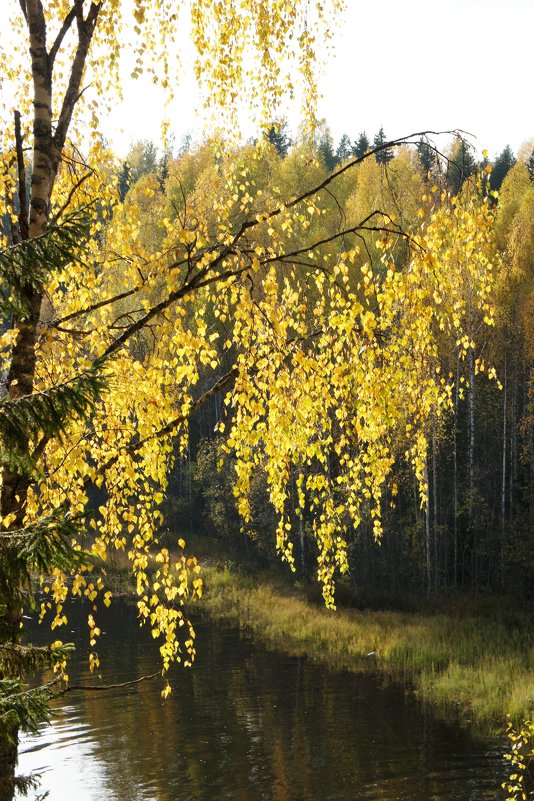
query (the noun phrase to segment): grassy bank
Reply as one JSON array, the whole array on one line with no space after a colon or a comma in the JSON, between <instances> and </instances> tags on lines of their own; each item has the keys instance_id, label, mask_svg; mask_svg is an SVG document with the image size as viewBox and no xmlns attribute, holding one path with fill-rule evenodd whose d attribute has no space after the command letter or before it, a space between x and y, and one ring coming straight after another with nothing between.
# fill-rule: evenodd
<instances>
[{"instance_id":1,"label":"grassy bank","mask_svg":"<svg viewBox=\"0 0 534 801\"><path fill-rule=\"evenodd\" d=\"M247 577L223 568L204 568L205 591L202 606L212 616L235 621L263 640L284 648L296 648L312 656L328 659L350 669L374 669L395 674L408 681L422 699L436 703L440 709L454 709L461 717L485 728L494 726L502 731L503 721L508 714L515 722L534 715L534 623L529 615L496 613L492 616L426 614L385 611L327 610L304 599L301 595L277 582Z\"/></svg>"}]
</instances>

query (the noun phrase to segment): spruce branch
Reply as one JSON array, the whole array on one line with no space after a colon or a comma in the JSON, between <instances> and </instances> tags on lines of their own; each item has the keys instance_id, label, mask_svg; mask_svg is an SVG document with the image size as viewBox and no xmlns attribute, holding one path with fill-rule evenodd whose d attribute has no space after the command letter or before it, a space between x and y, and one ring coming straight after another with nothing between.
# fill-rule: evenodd
<instances>
[{"instance_id":1,"label":"spruce branch","mask_svg":"<svg viewBox=\"0 0 534 801\"><path fill-rule=\"evenodd\" d=\"M84 372L58 385L39 392L13 399L6 398L0 402L0 433L1 447L6 463L28 466L34 464L37 454L29 455L27 442L41 434L48 441L52 436L62 440L66 423L73 418L86 418L95 408L98 400L106 386L107 378L103 371L105 360L98 359Z\"/></svg>"},{"instance_id":2,"label":"spruce branch","mask_svg":"<svg viewBox=\"0 0 534 801\"><path fill-rule=\"evenodd\" d=\"M10 570L26 577L26 583L30 581L31 573L35 571L45 575L56 569L65 571L86 566L90 563L90 555L72 544L79 538L80 527L84 524L86 515L71 516L63 507L59 507L49 514L35 521L23 528L0 535L0 541L2 556L9 564Z\"/></svg>"},{"instance_id":3,"label":"spruce branch","mask_svg":"<svg viewBox=\"0 0 534 801\"><path fill-rule=\"evenodd\" d=\"M58 225L51 225L43 235L19 242L6 248L0 249L0 313L5 315L10 314L23 318L31 312L30 302L33 291L42 291L46 280L50 273L61 269L73 261L89 235L90 221L86 206L66 218Z\"/></svg>"}]
</instances>

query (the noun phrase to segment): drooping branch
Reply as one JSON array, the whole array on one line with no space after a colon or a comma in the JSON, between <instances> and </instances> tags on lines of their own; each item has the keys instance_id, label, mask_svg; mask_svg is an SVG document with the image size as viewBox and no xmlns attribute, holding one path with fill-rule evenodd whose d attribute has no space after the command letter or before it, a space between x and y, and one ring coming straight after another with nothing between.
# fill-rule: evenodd
<instances>
[{"instance_id":1,"label":"drooping branch","mask_svg":"<svg viewBox=\"0 0 534 801\"><path fill-rule=\"evenodd\" d=\"M187 420L185 413L180 413L164 426L151 434L135 442L125 446L119 450L105 462L97 468L91 476L85 479L84 483L84 487L88 487L94 483L96 477L103 475L112 467L117 463L121 456L134 454L146 444L159 438L173 433ZM192 402L188 410L188 417L202 407L207 401L227 388L238 375L238 368L233 368L218 379L212 387L201 395L197 400Z\"/></svg>"}]
</instances>

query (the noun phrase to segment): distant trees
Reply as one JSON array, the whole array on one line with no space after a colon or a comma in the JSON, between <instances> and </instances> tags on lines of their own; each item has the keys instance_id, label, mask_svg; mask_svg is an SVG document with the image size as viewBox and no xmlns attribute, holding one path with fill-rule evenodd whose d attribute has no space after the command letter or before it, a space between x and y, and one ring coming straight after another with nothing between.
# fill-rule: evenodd
<instances>
[{"instance_id":1,"label":"distant trees","mask_svg":"<svg viewBox=\"0 0 534 801\"><path fill-rule=\"evenodd\" d=\"M388 141L382 126L375 136L373 142L373 148L382 148L380 151L375 154L376 161L380 164L387 165L394 157L394 153L391 147L383 148L386 143Z\"/></svg>"},{"instance_id":2,"label":"distant trees","mask_svg":"<svg viewBox=\"0 0 534 801\"><path fill-rule=\"evenodd\" d=\"M472 146L463 138L459 137L451 149L447 159L446 176L446 180L450 190L453 194L457 194L460 190L465 180L473 174L476 168L476 164L474 159Z\"/></svg>"},{"instance_id":3,"label":"distant trees","mask_svg":"<svg viewBox=\"0 0 534 801\"><path fill-rule=\"evenodd\" d=\"M497 191L500 189L505 177L509 171L514 165L516 161L515 157L509 145L508 144L496 158L493 163L489 180L492 191Z\"/></svg>"},{"instance_id":4,"label":"distant trees","mask_svg":"<svg viewBox=\"0 0 534 801\"><path fill-rule=\"evenodd\" d=\"M365 132L361 132L358 137L354 144L353 149L354 155L358 158L362 158L365 154L370 148L370 142Z\"/></svg>"}]
</instances>

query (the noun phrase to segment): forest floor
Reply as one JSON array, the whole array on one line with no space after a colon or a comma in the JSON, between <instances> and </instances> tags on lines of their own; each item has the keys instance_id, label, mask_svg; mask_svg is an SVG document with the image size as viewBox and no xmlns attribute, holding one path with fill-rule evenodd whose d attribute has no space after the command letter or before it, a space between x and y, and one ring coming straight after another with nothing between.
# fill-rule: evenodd
<instances>
[{"instance_id":1,"label":"forest floor","mask_svg":"<svg viewBox=\"0 0 534 801\"><path fill-rule=\"evenodd\" d=\"M423 700L434 704L437 711L456 718L486 732L502 731L507 717L516 723L534 716L534 626L532 614L524 610L511 610L506 603L472 604L479 611L474 613L467 602L449 604L447 611L397 611L374 609L339 608L334 611L325 609L319 598L310 600L302 589L271 574L246 575L229 567L203 566L204 590L200 608L211 616L232 621L273 646L325 660L350 670L374 670L391 675L403 682Z\"/></svg>"}]
</instances>

